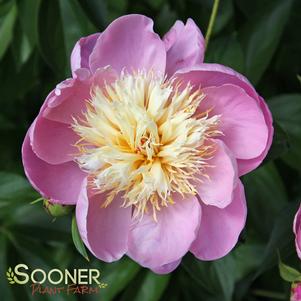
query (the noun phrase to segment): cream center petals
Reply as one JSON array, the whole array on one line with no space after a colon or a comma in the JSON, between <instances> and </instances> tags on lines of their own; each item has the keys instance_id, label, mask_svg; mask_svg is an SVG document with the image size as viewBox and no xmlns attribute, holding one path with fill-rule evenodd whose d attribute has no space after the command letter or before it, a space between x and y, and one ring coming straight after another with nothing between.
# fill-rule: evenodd
<instances>
[{"instance_id":1,"label":"cream center petals","mask_svg":"<svg viewBox=\"0 0 301 301\"><path fill-rule=\"evenodd\" d=\"M141 216L147 211L151 209L156 220L156 213L162 207L173 203L172 195L175 193L196 195L197 191L194 184L206 176L206 170L209 166L208 161L214 154L214 147L207 139L221 134L218 130L219 116L208 117L208 112L197 113L197 109L201 101L205 101L205 96L200 89L195 90L189 83L185 86L152 73L137 72L133 74L124 73L113 84L107 84L103 87L94 87L91 93L91 98L87 103L87 109L82 120L74 120L73 129L81 137L76 145L79 151L75 159L81 169L89 173L90 184L98 193L107 192L107 197L103 206L108 206L119 192L124 198L123 207L134 206L134 216Z\"/></svg>"}]
</instances>

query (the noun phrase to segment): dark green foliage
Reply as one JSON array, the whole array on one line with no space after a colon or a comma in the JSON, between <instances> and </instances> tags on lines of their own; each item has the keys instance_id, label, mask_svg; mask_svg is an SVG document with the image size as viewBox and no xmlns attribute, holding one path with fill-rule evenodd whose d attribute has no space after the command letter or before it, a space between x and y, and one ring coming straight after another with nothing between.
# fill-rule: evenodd
<instances>
[{"instance_id":1,"label":"dark green foliage","mask_svg":"<svg viewBox=\"0 0 301 301\"><path fill-rule=\"evenodd\" d=\"M229 255L215 262L200 262L191 255L187 255L177 270L170 275L160 276L142 268L127 258L111 264L105 264L95 259L92 254L87 254L78 235L76 223L68 216L57 217L55 221L43 209L42 202L29 203L40 197L26 181L23 173L20 150L25 133L48 93L56 84L70 75L69 59L73 45L82 36L102 30L116 17L130 13L142 13L154 19L156 31L163 35L177 19L185 20L191 16L205 34L213 4L211 0L4 0L0 0L0 128L1 137L0 158L0 288L1 300L9 301L18 300L68 300L177 301L205 300L210 301L223 301L288 300L289 284L281 279L278 267L278 251L282 261L280 271L284 279L299 279L300 263L296 255L292 230L293 217L301 198L301 42L300 38L301 18L301 0L221 0L220 6L205 61L227 65L246 75L269 104L274 117L275 135L272 148L262 166L244 178L249 213L246 227L237 246ZM20 262L39 268L83 268L96 267L100 270L108 287L102 290L100 296L32 296L28 287L8 284L5 274L8 268ZM72 237L77 248L84 256L78 253L72 241ZM89 263L84 257L89 257Z\"/></svg>"}]
</instances>

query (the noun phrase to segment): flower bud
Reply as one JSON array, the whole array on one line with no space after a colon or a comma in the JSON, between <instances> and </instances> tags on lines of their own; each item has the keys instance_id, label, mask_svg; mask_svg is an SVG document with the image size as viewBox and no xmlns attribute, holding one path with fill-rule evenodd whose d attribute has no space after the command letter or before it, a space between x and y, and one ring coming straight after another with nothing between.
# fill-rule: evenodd
<instances>
[{"instance_id":1,"label":"flower bud","mask_svg":"<svg viewBox=\"0 0 301 301\"><path fill-rule=\"evenodd\" d=\"M73 210L74 206L70 206L58 204L55 204L46 199L43 201L43 205L47 212L53 217L58 217L62 216L67 215Z\"/></svg>"}]
</instances>

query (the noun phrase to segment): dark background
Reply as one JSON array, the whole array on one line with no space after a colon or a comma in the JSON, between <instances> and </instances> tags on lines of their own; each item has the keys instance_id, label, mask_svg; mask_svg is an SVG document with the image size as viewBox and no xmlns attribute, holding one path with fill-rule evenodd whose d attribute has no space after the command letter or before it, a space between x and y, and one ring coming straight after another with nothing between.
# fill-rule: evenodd
<instances>
[{"instance_id":1,"label":"dark background","mask_svg":"<svg viewBox=\"0 0 301 301\"><path fill-rule=\"evenodd\" d=\"M154 19L156 31L163 35L177 19L185 21L189 17L193 18L205 35L213 3L211 0L106 0L0 0L0 230L0 288L1 300L9 301L46 300L59 300L184 301L198 300L219 301L241 300L245 301L266 300L288 300L290 285L279 277L277 250L285 263L300 270L300 262L297 258L294 246L292 228L293 217L301 198L301 84L300 80L301 70L301 0L221 0L213 32L206 55L206 62L217 62L231 67L247 76L268 103L273 113L276 131L273 146L263 166L243 178L246 189L248 205L248 218L246 227L236 248L227 256L215 262L200 262L188 254L178 269L170 275L159 276L139 266L127 258L112 264L105 264L89 256L91 261L87 262L76 250L72 242L71 227L71 215L55 219L46 213L40 201L32 206L28 203L40 197L30 186L24 176L21 161L20 147L27 129L37 113L46 96L57 83L70 76L69 58L73 46L80 37L102 30L115 18L128 13L142 13ZM44 269L73 267L82 268L96 267L101 270L104 282L108 283L108 287L101 290L101 295L85 296L31 296L28 287L8 283L4 274L9 267L21 262Z\"/></svg>"}]
</instances>

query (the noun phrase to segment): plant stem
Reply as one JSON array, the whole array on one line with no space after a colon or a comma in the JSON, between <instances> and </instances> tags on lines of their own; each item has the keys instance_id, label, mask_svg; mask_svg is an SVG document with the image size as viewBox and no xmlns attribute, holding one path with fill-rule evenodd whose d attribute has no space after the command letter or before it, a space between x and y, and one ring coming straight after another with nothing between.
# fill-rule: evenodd
<instances>
[{"instance_id":1,"label":"plant stem","mask_svg":"<svg viewBox=\"0 0 301 301\"><path fill-rule=\"evenodd\" d=\"M207 30L205 39L206 45L207 48L209 43L210 37L212 32L216 17L219 5L219 0L214 0L214 2L210 18L209 23Z\"/></svg>"},{"instance_id":2,"label":"plant stem","mask_svg":"<svg viewBox=\"0 0 301 301\"><path fill-rule=\"evenodd\" d=\"M253 295L260 297L264 297L276 300L286 300L286 298L285 294L277 292L263 290L257 289L256 289L252 291Z\"/></svg>"}]
</instances>

